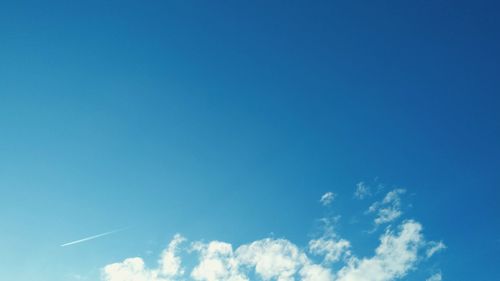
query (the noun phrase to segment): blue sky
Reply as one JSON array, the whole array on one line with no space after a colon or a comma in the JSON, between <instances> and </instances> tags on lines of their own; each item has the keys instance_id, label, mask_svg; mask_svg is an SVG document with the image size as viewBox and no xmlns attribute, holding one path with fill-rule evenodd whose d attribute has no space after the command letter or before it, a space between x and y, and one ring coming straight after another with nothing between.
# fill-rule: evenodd
<instances>
[{"instance_id":1,"label":"blue sky","mask_svg":"<svg viewBox=\"0 0 500 281\"><path fill-rule=\"evenodd\" d=\"M490 1L264 1L1 1L0 5L0 279L21 281L98 280L104 267L139 256L153 271L176 232L186 238L183 248L198 246L199 254L179 249L187 276L204 260L210 240L231 243L236 261L247 263L240 255L248 244L285 241L334 274L351 259L373 258L382 237L402 238L401 229L421 224L423 235L415 261L403 273L400 280L424 280L441 271L443 280L500 280L497 268L500 253L499 184L500 105L498 4ZM320 238L333 241L349 240L351 254L343 253L337 262L329 263L307 246ZM123 228L128 229L67 247L60 244ZM378 226L375 222L383 208L402 214ZM424 251L441 240L447 248L426 259ZM362 199L353 195L362 181L371 194ZM332 203L324 205L319 199L329 191L335 195ZM389 192L399 190L397 199L381 204ZM332 226L334 235L320 222L326 219ZM264 278L261 272L252 272L249 278ZM399 279L389 275L385 280Z\"/></svg>"}]
</instances>

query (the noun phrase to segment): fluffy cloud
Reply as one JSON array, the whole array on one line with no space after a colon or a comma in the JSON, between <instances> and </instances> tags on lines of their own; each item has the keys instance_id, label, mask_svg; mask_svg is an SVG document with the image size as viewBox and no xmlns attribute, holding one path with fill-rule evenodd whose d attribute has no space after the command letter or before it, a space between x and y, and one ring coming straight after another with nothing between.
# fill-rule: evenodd
<instances>
[{"instance_id":1,"label":"fluffy cloud","mask_svg":"<svg viewBox=\"0 0 500 281\"><path fill-rule=\"evenodd\" d=\"M330 269L323 267L319 265L307 263L303 267L300 271L300 280L303 281L332 281L335 279L334 278Z\"/></svg>"},{"instance_id":2,"label":"fluffy cloud","mask_svg":"<svg viewBox=\"0 0 500 281\"><path fill-rule=\"evenodd\" d=\"M176 256L179 244L183 242L186 239L177 233L162 254L158 263L158 268L152 269L146 268L143 260L137 257L125 259L123 262L111 264L104 267L102 271L102 279L106 281L170 281L183 274L183 270L181 267L181 261L180 257Z\"/></svg>"},{"instance_id":3,"label":"fluffy cloud","mask_svg":"<svg viewBox=\"0 0 500 281\"><path fill-rule=\"evenodd\" d=\"M321 204L325 206L331 204L333 201L336 195L332 192L328 192L324 194L323 194L320 200Z\"/></svg>"},{"instance_id":4,"label":"fluffy cloud","mask_svg":"<svg viewBox=\"0 0 500 281\"><path fill-rule=\"evenodd\" d=\"M181 267L181 261L180 257L176 255L178 250L179 245L187 239L178 234L177 233L162 254L159 262L160 266L160 274L164 276L170 277L174 277L180 275L184 273L183 269Z\"/></svg>"},{"instance_id":5,"label":"fluffy cloud","mask_svg":"<svg viewBox=\"0 0 500 281\"><path fill-rule=\"evenodd\" d=\"M141 258L135 257L137 258L129 258L120 263L116 263L108 265L103 269L103 280L110 281L164 281L169 280L159 276L158 270L150 270L145 268L144 262Z\"/></svg>"},{"instance_id":6,"label":"fluffy cloud","mask_svg":"<svg viewBox=\"0 0 500 281\"><path fill-rule=\"evenodd\" d=\"M200 242L194 242L192 248L199 256L198 264L190 271L191 280L210 281L248 281L250 274L254 274L264 281L274 280L279 281L388 281L403 277L410 271L417 262L419 249L425 244L421 231L422 227L419 223L409 220L401 224L397 233L389 229L380 237L380 243L372 257L366 258L349 257L343 267L335 273L323 264L317 264L302 250L296 245L285 239L275 239L267 238L242 245L234 251L231 244L218 241L213 241L205 244ZM129 258L120 263L108 265L103 270L103 279L107 281L156 281L185 280L179 257L175 255L178 244L185 240L177 234L162 255L158 267L154 269L147 269L142 259L138 258ZM325 255L325 260L331 262L338 261L341 254L346 252L350 245L349 241L342 239L336 241L321 238L309 241L309 248L311 252Z\"/></svg>"},{"instance_id":7,"label":"fluffy cloud","mask_svg":"<svg viewBox=\"0 0 500 281\"><path fill-rule=\"evenodd\" d=\"M239 263L233 252L232 245L227 243L216 241L212 241L211 243L205 244L199 242L193 244L193 249L200 253L199 263L192 271L191 276L194 280L209 281L218 281L222 280L233 281L248 281L247 277L239 271Z\"/></svg>"},{"instance_id":8,"label":"fluffy cloud","mask_svg":"<svg viewBox=\"0 0 500 281\"><path fill-rule=\"evenodd\" d=\"M161 254L156 267L148 268L141 258L135 257L105 266L102 270L102 281L248 281L253 280L276 281L389 281L402 278L418 267L417 265L445 247L442 242L426 242L422 233L422 225L414 220L405 220L396 227L389 224L379 238L379 243L373 254L365 257L357 257L353 251L352 242L340 237L335 231L340 216L321 219L323 234L308 241L306 248L302 248L286 239L265 238L235 247L228 243L220 241L200 242L191 242L190 246L180 247L187 240L180 235L176 235ZM405 190L397 189L390 192L380 201L373 204L370 208L371 212L375 212L378 219L390 222L383 210L388 209L399 210L400 196ZM426 281L441 281L441 273L429 277ZM192 266L192 261L185 263L182 259L194 256L195 260Z\"/></svg>"},{"instance_id":9,"label":"fluffy cloud","mask_svg":"<svg viewBox=\"0 0 500 281\"><path fill-rule=\"evenodd\" d=\"M245 265L255 269L255 273L259 275L264 280L269 280L274 279L278 281L294 281L294 276L302 266L308 262L308 258L306 256L297 246L286 240L282 239L275 240L267 238L262 240L256 241L249 244L241 246L237 251L238 259Z\"/></svg>"},{"instance_id":10,"label":"fluffy cloud","mask_svg":"<svg viewBox=\"0 0 500 281\"><path fill-rule=\"evenodd\" d=\"M422 226L418 223L414 221L407 221L402 224L398 234L394 234L392 231L388 230L380 237L380 244L377 248L373 257L360 259L356 258L352 258L345 267L340 270L338 276L338 281L387 281L402 277L406 275L416 263L418 256L418 251L424 242L421 232Z\"/></svg>"},{"instance_id":11,"label":"fluffy cloud","mask_svg":"<svg viewBox=\"0 0 500 281\"><path fill-rule=\"evenodd\" d=\"M378 225L390 222L398 218L402 215L401 206L401 202L400 195L406 192L404 189L396 189L389 192L385 196L382 201L378 201L372 204L368 209L368 213L376 213L376 217L374 221L376 225Z\"/></svg>"}]
</instances>

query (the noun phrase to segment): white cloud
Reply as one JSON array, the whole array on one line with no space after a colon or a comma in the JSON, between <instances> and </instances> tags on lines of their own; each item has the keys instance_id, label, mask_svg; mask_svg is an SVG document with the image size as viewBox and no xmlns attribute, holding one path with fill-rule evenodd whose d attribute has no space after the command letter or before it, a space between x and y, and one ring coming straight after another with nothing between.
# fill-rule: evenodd
<instances>
[{"instance_id":1,"label":"white cloud","mask_svg":"<svg viewBox=\"0 0 500 281\"><path fill-rule=\"evenodd\" d=\"M328 263L334 262L338 261L343 254L349 255L350 242L344 239L334 240L336 239L328 239L322 237L322 238L309 241L309 252L316 255L324 255L324 261Z\"/></svg>"},{"instance_id":2,"label":"white cloud","mask_svg":"<svg viewBox=\"0 0 500 281\"><path fill-rule=\"evenodd\" d=\"M333 281L333 276L330 269L313 263L299 247L287 240L267 238L242 245L234 251L231 244L218 241L213 241L206 244L199 242L192 243L192 250L198 253L199 260L190 273L191 280L208 281L249 281L248 272L250 271L259 276L262 280L291 281L297 280L306 281ZM182 236L176 235L167 248L162 254L157 268L147 268L143 260L137 257L126 259L122 262L111 264L104 267L102 271L102 280L109 281L163 281L186 280L180 265L181 261L176 254L178 244L185 240Z\"/></svg>"},{"instance_id":3,"label":"white cloud","mask_svg":"<svg viewBox=\"0 0 500 281\"><path fill-rule=\"evenodd\" d=\"M167 281L167 279L161 278L158 273L158 270L152 270L145 268L144 262L141 258L135 257L137 258L130 258L126 259L122 262L108 265L103 269L103 274L102 279L108 281Z\"/></svg>"},{"instance_id":4,"label":"white cloud","mask_svg":"<svg viewBox=\"0 0 500 281\"><path fill-rule=\"evenodd\" d=\"M397 208L399 207L390 206L392 207L383 208L379 209L378 213L378 217L374 220L376 224L381 224L393 221L394 220L401 216L402 212Z\"/></svg>"},{"instance_id":5,"label":"white cloud","mask_svg":"<svg viewBox=\"0 0 500 281\"><path fill-rule=\"evenodd\" d=\"M426 253L427 258L429 258L439 251L446 249L446 245L441 241L438 242L432 241L428 243L428 247Z\"/></svg>"},{"instance_id":6,"label":"white cloud","mask_svg":"<svg viewBox=\"0 0 500 281\"><path fill-rule=\"evenodd\" d=\"M217 241L213 241L207 244L199 243L194 243L193 248L200 253L200 257L199 264L195 267L191 273L191 277L195 280L212 281L248 281L247 277L239 271L239 263L234 254L231 244Z\"/></svg>"},{"instance_id":7,"label":"white cloud","mask_svg":"<svg viewBox=\"0 0 500 281\"><path fill-rule=\"evenodd\" d=\"M442 275L441 273L437 273L433 275L426 279L426 281L442 281Z\"/></svg>"},{"instance_id":8,"label":"white cloud","mask_svg":"<svg viewBox=\"0 0 500 281\"><path fill-rule=\"evenodd\" d=\"M327 193L323 194L320 200L320 201L324 206L328 205L332 203L336 195L332 192L325 192Z\"/></svg>"},{"instance_id":9,"label":"white cloud","mask_svg":"<svg viewBox=\"0 0 500 281\"><path fill-rule=\"evenodd\" d=\"M181 243L186 239L177 233L163 252L158 263L158 268L152 269L146 268L143 260L138 257L125 259L123 262L116 263L105 266L102 272L102 279L106 281L167 281L174 280L174 278L183 274L180 257L176 256L177 249L180 243Z\"/></svg>"},{"instance_id":10,"label":"white cloud","mask_svg":"<svg viewBox=\"0 0 500 281\"><path fill-rule=\"evenodd\" d=\"M317 264L300 248L288 240L267 238L242 245L234 251L231 244L218 241L213 241L208 243L194 242L192 248L198 255L199 260L190 273L191 280L208 281L250 281L250 274L254 274L264 281L334 281L388 281L405 276L414 266L418 259L418 250L425 244L421 232L422 226L418 223L412 220L401 223L398 234L388 229L380 238L380 244L375 251L375 255L369 258L358 258L349 254L345 265L336 273L324 264ZM177 234L162 255L157 268L147 269L142 258L129 258L121 262L108 265L103 269L103 281L160 281L185 280L180 259L176 254L179 244L186 239ZM347 252L351 244L346 240L329 240L324 238L309 241L309 249L312 253L325 255L325 261L332 262L338 261L341 254Z\"/></svg>"},{"instance_id":11,"label":"white cloud","mask_svg":"<svg viewBox=\"0 0 500 281\"><path fill-rule=\"evenodd\" d=\"M303 281L333 281L334 279L333 275L330 269L324 267L319 265L307 263L300 271L300 280Z\"/></svg>"},{"instance_id":12,"label":"white cloud","mask_svg":"<svg viewBox=\"0 0 500 281\"><path fill-rule=\"evenodd\" d=\"M176 256L178 249L179 245L187 239L178 234L177 233L162 254L159 261L160 267L160 273L165 276L172 277L179 275L183 275L184 271L181 267L181 260L179 256Z\"/></svg>"},{"instance_id":13,"label":"white cloud","mask_svg":"<svg viewBox=\"0 0 500 281\"><path fill-rule=\"evenodd\" d=\"M354 197L358 199L363 199L371 195L371 192L369 186L368 186L363 182L359 182L356 186L356 190L354 194Z\"/></svg>"},{"instance_id":14,"label":"white cloud","mask_svg":"<svg viewBox=\"0 0 500 281\"><path fill-rule=\"evenodd\" d=\"M375 249L373 255L366 257L357 257L351 242L339 236L335 231L334 225L338 222L339 216L319 220L324 224L322 235L308 241L306 248L302 248L286 239L265 238L235 247L228 243L220 241L200 242L192 242L190 247L179 247L186 239L179 234L175 235L166 248L161 254L156 267L148 268L140 257L128 258L120 262L107 265L102 270L102 281L248 281L252 280L277 281L390 281L402 278L416 268L419 262L446 247L442 242L426 242L423 237L421 224L413 220L405 220L395 229L389 225L381 236L379 244ZM397 189L390 192L379 202L373 204L370 212L376 212L377 218L392 217L382 210L399 208L401 195L405 190ZM429 277L426 281L441 281L441 273ZM184 254L195 256L195 261L183 262Z\"/></svg>"},{"instance_id":15,"label":"white cloud","mask_svg":"<svg viewBox=\"0 0 500 281\"><path fill-rule=\"evenodd\" d=\"M376 213L377 215L374 221L376 225L378 225L390 222L398 218L402 215L401 206L401 202L400 195L406 192L404 189L396 189L387 193L382 201L378 201L374 203L369 207L368 212L371 213Z\"/></svg>"},{"instance_id":16,"label":"white cloud","mask_svg":"<svg viewBox=\"0 0 500 281\"><path fill-rule=\"evenodd\" d=\"M333 217L327 217L320 219L321 225L322 234L318 237L310 240L308 244L308 251L310 254L323 257L323 263L327 264L339 261L342 256L347 256L351 255L350 250L351 245L349 241L339 237L335 231L335 225L340 221L340 216L335 216Z\"/></svg>"},{"instance_id":17,"label":"white cloud","mask_svg":"<svg viewBox=\"0 0 500 281\"><path fill-rule=\"evenodd\" d=\"M407 221L400 226L400 230L398 234L394 234L393 232L388 230L380 239L380 244L377 248L373 257L369 258L364 258L360 260L356 258L352 258L347 265L340 270L338 274L338 281L388 281L403 277L410 271L417 261L418 255L418 250L424 241L421 232L422 227L419 223L412 221Z\"/></svg>"},{"instance_id":18,"label":"white cloud","mask_svg":"<svg viewBox=\"0 0 500 281\"><path fill-rule=\"evenodd\" d=\"M303 264L307 263L308 259L305 254L300 251L298 247L287 240L281 239L275 240L267 238L262 240L256 241L248 245L241 246L237 251L240 260L244 264L255 268L255 273L259 275L263 280L270 280L274 278L279 281L292 281L294 276Z\"/></svg>"}]
</instances>

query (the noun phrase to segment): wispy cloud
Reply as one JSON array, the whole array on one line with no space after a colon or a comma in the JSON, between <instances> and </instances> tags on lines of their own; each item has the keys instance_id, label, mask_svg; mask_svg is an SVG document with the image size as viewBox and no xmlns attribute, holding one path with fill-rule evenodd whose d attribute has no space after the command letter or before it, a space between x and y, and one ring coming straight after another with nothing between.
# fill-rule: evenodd
<instances>
[{"instance_id":1,"label":"wispy cloud","mask_svg":"<svg viewBox=\"0 0 500 281\"><path fill-rule=\"evenodd\" d=\"M335 193L331 192L325 192L327 193L323 194L320 200L321 204L325 206L331 204L335 198Z\"/></svg>"},{"instance_id":2,"label":"wispy cloud","mask_svg":"<svg viewBox=\"0 0 500 281\"><path fill-rule=\"evenodd\" d=\"M370 187L363 182L359 182L356 186L356 190L354 194L354 197L358 199L363 199L371 195Z\"/></svg>"},{"instance_id":3,"label":"wispy cloud","mask_svg":"<svg viewBox=\"0 0 500 281\"><path fill-rule=\"evenodd\" d=\"M400 195L404 194L407 191L403 189L395 189L389 192L388 192L382 201L378 201L372 204L369 208L367 212L370 213L376 213L377 215L374 222L378 225L390 222L396 219L402 215L401 206L401 202Z\"/></svg>"},{"instance_id":4,"label":"wispy cloud","mask_svg":"<svg viewBox=\"0 0 500 281\"><path fill-rule=\"evenodd\" d=\"M95 239L101 237L120 232L125 230L129 228L121 228L111 231L102 233L84 238L77 240L65 243L60 245L62 247L64 247L80 243Z\"/></svg>"},{"instance_id":5,"label":"wispy cloud","mask_svg":"<svg viewBox=\"0 0 500 281\"><path fill-rule=\"evenodd\" d=\"M441 273L437 273L433 275L426 279L426 281L441 281L442 279L442 275Z\"/></svg>"},{"instance_id":6,"label":"wispy cloud","mask_svg":"<svg viewBox=\"0 0 500 281\"><path fill-rule=\"evenodd\" d=\"M446 249L446 245L441 241L437 242L433 241L430 241L428 244L428 248L426 251L427 258L429 258L435 254L436 253L444 249Z\"/></svg>"}]
</instances>

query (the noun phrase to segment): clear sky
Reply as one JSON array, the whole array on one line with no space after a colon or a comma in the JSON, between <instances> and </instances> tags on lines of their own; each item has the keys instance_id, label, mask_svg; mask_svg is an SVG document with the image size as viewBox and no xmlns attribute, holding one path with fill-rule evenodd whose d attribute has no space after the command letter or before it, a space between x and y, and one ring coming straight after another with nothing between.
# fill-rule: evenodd
<instances>
[{"instance_id":1,"label":"clear sky","mask_svg":"<svg viewBox=\"0 0 500 281\"><path fill-rule=\"evenodd\" d=\"M205 281L202 268L209 241L223 241L232 244L231 259L247 267L250 280L279 278L279 268L275 264L267 274L247 256L265 257L269 244L285 244L307 256L308 262L293 260L297 268L307 268L311 262L329 271L336 280L367 281L360 276L365 261L396 262L382 258L380 237L416 244L418 251L405 253L412 257L399 271L372 280L500 280L500 172L500 59L499 4L494 1L186 1L176 0L150 1L36 1L0 1L0 279L22 281L104 280L119 281L158 280L117 278L112 268L131 256L146 262L145 276L166 266L156 260L168 257L168 242L186 240L178 254L186 275L171 277ZM314 241L350 244L328 261L328 244L312 247ZM404 240L405 229L416 236L421 225L424 239ZM311 280L297 273L296 280L323 281L317 273ZM94 236L98 237L64 247L60 245ZM259 254L250 251L248 245L261 245ZM428 258L429 249L440 250ZM392 247L397 259L403 259Z\"/></svg>"}]
</instances>

